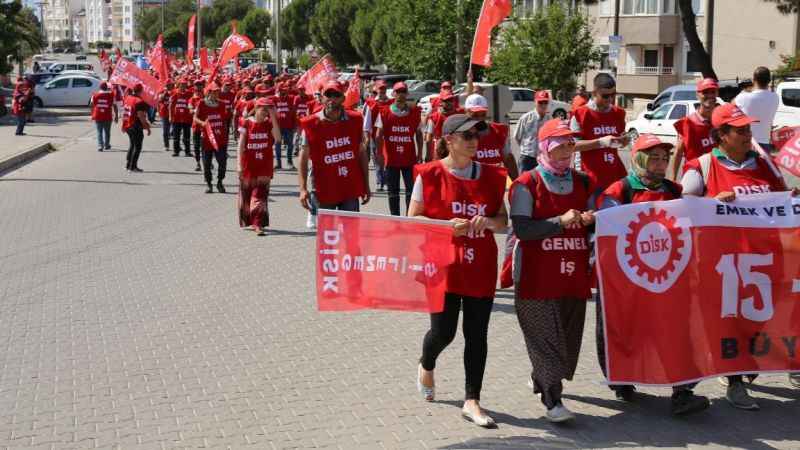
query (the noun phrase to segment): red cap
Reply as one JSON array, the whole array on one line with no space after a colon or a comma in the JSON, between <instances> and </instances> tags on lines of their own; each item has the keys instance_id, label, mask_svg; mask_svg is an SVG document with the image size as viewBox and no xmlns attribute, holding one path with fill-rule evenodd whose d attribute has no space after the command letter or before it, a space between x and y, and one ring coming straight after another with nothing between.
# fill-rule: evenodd
<instances>
[{"instance_id":1,"label":"red cap","mask_svg":"<svg viewBox=\"0 0 800 450\"><path fill-rule=\"evenodd\" d=\"M208 92L213 91L219 91L220 89L220 88L215 82L211 82L206 88L207 93Z\"/></svg>"},{"instance_id":2,"label":"red cap","mask_svg":"<svg viewBox=\"0 0 800 450\"><path fill-rule=\"evenodd\" d=\"M342 87L338 81L334 80L331 80L324 84L322 91L323 94L331 90L332 90L341 94L344 94L344 89L343 91Z\"/></svg>"},{"instance_id":3,"label":"red cap","mask_svg":"<svg viewBox=\"0 0 800 450\"><path fill-rule=\"evenodd\" d=\"M541 126L538 133L538 138L540 141L548 138L560 136L573 136L577 134L570 128L569 124L566 120L556 119L551 119Z\"/></svg>"},{"instance_id":4,"label":"red cap","mask_svg":"<svg viewBox=\"0 0 800 450\"><path fill-rule=\"evenodd\" d=\"M374 85L374 87L378 89L387 87L387 85L385 81L381 79L382 80L377 80Z\"/></svg>"},{"instance_id":5,"label":"red cap","mask_svg":"<svg viewBox=\"0 0 800 450\"><path fill-rule=\"evenodd\" d=\"M452 89L452 85L451 82L447 81L446 81L441 84L441 89Z\"/></svg>"},{"instance_id":6,"label":"red cap","mask_svg":"<svg viewBox=\"0 0 800 450\"><path fill-rule=\"evenodd\" d=\"M701 92L710 89L714 89L719 90L719 84L715 79L711 78L703 78L705 79L698 80L696 84L696 91Z\"/></svg>"},{"instance_id":7,"label":"red cap","mask_svg":"<svg viewBox=\"0 0 800 450\"><path fill-rule=\"evenodd\" d=\"M266 85L262 84L258 84L255 89L255 93L258 94L264 94L268 93L269 90Z\"/></svg>"},{"instance_id":8,"label":"red cap","mask_svg":"<svg viewBox=\"0 0 800 450\"><path fill-rule=\"evenodd\" d=\"M268 107L273 105L273 103L270 98L264 97L260 97L262 98L258 98L255 102L255 107Z\"/></svg>"},{"instance_id":9,"label":"red cap","mask_svg":"<svg viewBox=\"0 0 800 450\"><path fill-rule=\"evenodd\" d=\"M535 92L535 101L538 102L543 101L547 101L549 102L551 98L549 92L545 90L540 90Z\"/></svg>"},{"instance_id":10,"label":"red cap","mask_svg":"<svg viewBox=\"0 0 800 450\"><path fill-rule=\"evenodd\" d=\"M758 120L746 115L734 103L727 103L715 108L712 114L711 123L714 128L719 128L723 125L730 125L736 127L741 127L754 122L758 122Z\"/></svg>"},{"instance_id":11,"label":"red cap","mask_svg":"<svg viewBox=\"0 0 800 450\"><path fill-rule=\"evenodd\" d=\"M393 85L393 91L403 90L407 91L408 89L407 85L404 82L400 81L402 82L398 82Z\"/></svg>"},{"instance_id":12,"label":"red cap","mask_svg":"<svg viewBox=\"0 0 800 450\"><path fill-rule=\"evenodd\" d=\"M665 146L671 149L671 148L675 147L671 143L663 141L656 136L652 134L641 134L638 138L634 144L632 151L633 153L637 152L651 149L655 147L661 146Z\"/></svg>"}]
</instances>

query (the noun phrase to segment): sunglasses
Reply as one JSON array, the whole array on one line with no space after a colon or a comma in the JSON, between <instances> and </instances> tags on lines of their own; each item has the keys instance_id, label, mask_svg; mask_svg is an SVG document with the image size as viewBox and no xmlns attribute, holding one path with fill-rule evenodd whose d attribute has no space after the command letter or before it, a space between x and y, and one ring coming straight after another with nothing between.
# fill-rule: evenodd
<instances>
[{"instance_id":1,"label":"sunglasses","mask_svg":"<svg viewBox=\"0 0 800 450\"><path fill-rule=\"evenodd\" d=\"M340 92L332 91L327 91L329 92L325 92L324 95L327 98L332 99L339 98L343 96Z\"/></svg>"},{"instance_id":2,"label":"sunglasses","mask_svg":"<svg viewBox=\"0 0 800 450\"><path fill-rule=\"evenodd\" d=\"M408 92L408 91L404 89L402 90L396 90L393 92L400 94L407 94Z\"/></svg>"}]
</instances>

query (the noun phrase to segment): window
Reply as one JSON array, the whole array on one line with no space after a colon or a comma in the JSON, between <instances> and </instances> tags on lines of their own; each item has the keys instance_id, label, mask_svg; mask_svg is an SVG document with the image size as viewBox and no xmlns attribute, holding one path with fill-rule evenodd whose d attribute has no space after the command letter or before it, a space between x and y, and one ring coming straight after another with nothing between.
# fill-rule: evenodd
<instances>
[{"instance_id":1,"label":"window","mask_svg":"<svg viewBox=\"0 0 800 450\"><path fill-rule=\"evenodd\" d=\"M679 90L674 92L672 101L689 100L696 100L697 96L694 90Z\"/></svg>"},{"instance_id":2,"label":"window","mask_svg":"<svg viewBox=\"0 0 800 450\"><path fill-rule=\"evenodd\" d=\"M612 70L612 65L610 59L609 49L609 45L601 45L600 48L601 59L600 60L600 70Z\"/></svg>"},{"instance_id":3,"label":"window","mask_svg":"<svg viewBox=\"0 0 800 450\"><path fill-rule=\"evenodd\" d=\"M622 14L628 15L632 15L633 13L633 4L634 0L623 0Z\"/></svg>"},{"instance_id":4,"label":"window","mask_svg":"<svg viewBox=\"0 0 800 450\"><path fill-rule=\"evenodd\" d=\"M686 105L680 104L676 104L673 108L669 115L669 120L678 120L686 116L687 110Z\"/></svg>"},{"instance_id":5,"label":"window","mask_svg":"<svg viewBox=\"0 0 800 450\"><path fill-rule=\"evenodd\" d=\"M667 14L672 15L676 13L675 0L621 0L622 2L621 15L654 15ZM600 0L613 5L613 0ZM603 6L601 3L601 17L603 14ZM613 10L610 10L609 15L613 15Z\"/></svg>"},{"instance_id":6,"label":"window","mask_svg":"<svg viewBox=\"0 0 800 450\"><path fill-rule=\"evenodd\" d=\"M519 90L514 90L514 99L518 101L530 102L534 102L534 95L533 91L525 89Z\"/></svg>"},{"instance_id":7,"label":"window","mask_svg":"<svg viewBox=\"0 0 800 450\"><path fill-rule=\"evenodd\" d=\"M670 14L668 15L676 14L676 3L672 0L662 0L662 14Z\"/></svg>"},{"instance_id":8,"label":"window","mask_svg":"<svg viewBox=\"0 0 800 450\"><path fill-rule=\"evenodd\" d=\"M658 67L658 50L651 49L653 50L644 49L644 67Z\"/></svg>"},{"instance_id":9,"label":"window","mask_svg":"<svg viewBox=\"0 0 800 450\"><path fill-rule=\"evenodd\" d=\"M667 115L669 111L672 106L671 104L667 104L660 107L651 114L651 120L663 120Z\"/></svg>"},{"instance_id":10,"label":"window","mask_svg":"<svg viewBox=\"0 0 800 450\"><path fill-rule=\"evenodd\" d=\"M794 107L800 107L800 89L785 89L781 91L782 103L787 106Z\"/></svg>"},{"instance_id":11,"label":"window","mask_svg":"<svg viewBox=\"0 0 800 450\"><path fill-rule=\"evenodd\" d=\"M600 0L599 11L599 16L614 16L614 9L616 0Z\"/></svg>"},{"instance_id":12,"label":"window","mask_svg":"<svg viewBox=\"0 0 800 450\"><path fill-rule=\"evenodd\" d=\"M692 8L695 14L698 15L703 15L703 9L704 11L703 5L704 1L702 0L692 0Z\"/></svg>"},{"instance_id":13,"label":"window","mask_svg":"<svg viewBox=\"0 0 800 450\"><path fill-rule=\"evenodd\" d=\"M52 88L67 88L69 85L69 78L64 78L53 81L49 86Z\"/></svg>"},{"instance_id":14,"label":"window","mask_svg":"<svg viewBox=\"0 0 800 450\"><path fill-rule=\"evenodd\" d=\"M127 24L131 23L130 22L130 18L129 17L125 17L124 19L124 23Z\"/></svg>"},{"instance_id":15,"label":"window","mask_svg":"<svg viewBox=\"0 0 800 450\"><path fill-rule=\"evenodd\" d=\"M72 87L92 87L92 82L89 80L85 78L73 78Z\"/></svg>"},{"instance_id":16,"label":"window","mask_svg":"<svg viewBox=\"0 0 800 450\"><path fill-rule=\"evenodd\" d=\"M672 68L674 65L674 48L671 46L664 46L662 53L662 66L665 67Z\"/></svg>"}]
</instances>

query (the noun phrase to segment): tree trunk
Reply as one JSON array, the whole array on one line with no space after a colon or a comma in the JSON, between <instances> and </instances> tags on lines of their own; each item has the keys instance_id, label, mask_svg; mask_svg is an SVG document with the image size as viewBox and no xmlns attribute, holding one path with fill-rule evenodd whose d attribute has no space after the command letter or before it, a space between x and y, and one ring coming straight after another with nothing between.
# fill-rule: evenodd
<instances>
[{"instance_id":1,"label":"tree trunk","mask_svg":"<svg viewBox=\"0 0 800 450\"><path fill-rule=\"evenodd\" d=\"M692 52L697 56L700 66L700 70L704 78L711 78L716 79L718 78L713 68L711 58L704 46L698 35L696 27L696 17L692 8L692 0L678 0L678 4L680 11L683 31Z\"/></svg>"},{"instance_id":2,"label":"tree trunk","mask_svg":"<svg viewBox=\"0 0 800 450\"><path fill-rule=\"evenodd\" d=\"M463 33L463 13L460 0L456 0L456 6L458 21L458 25L456 29L455 45L456 49L455 60L455 83L458 84L465 82L464 69L464 47L463 42L464 38Z\"/></svg>"}]
</instances>

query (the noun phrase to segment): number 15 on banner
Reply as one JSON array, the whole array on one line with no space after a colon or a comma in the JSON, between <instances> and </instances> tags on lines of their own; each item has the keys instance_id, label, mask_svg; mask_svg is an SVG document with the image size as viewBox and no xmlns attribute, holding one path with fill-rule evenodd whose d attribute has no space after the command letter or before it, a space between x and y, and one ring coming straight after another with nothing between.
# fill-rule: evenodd
<instances>
[{"instance_id":1,"label":"number 15 on banner","mask_svg":"<svg viewBox=\"0 0 800 450\"><path fill-rule=\"evenodd\" d=\"M716 271L722 276L722 299L721 318L737 317L739 312L739 304L741 303L741 315L746 319L758 322L765 322L771 319L774 313L772 290L772 280L768 274L754 270L759 267L772 266L774 257L773 253L763 254L741 253L743 254L723 254L716 267ZM755 300L753 296L742 299L739 298L739 286L746 287L750 285L755 285L762 299L763 306L759 309L755 305Z\"/></svg>"}]
</instances>

